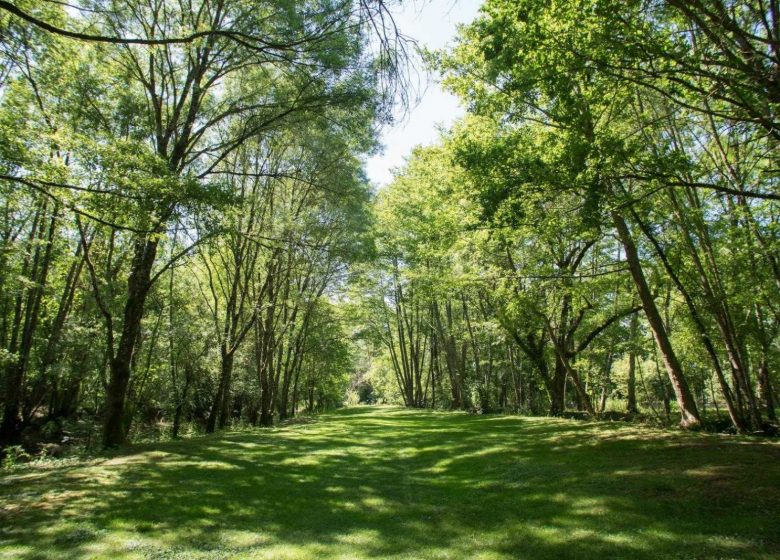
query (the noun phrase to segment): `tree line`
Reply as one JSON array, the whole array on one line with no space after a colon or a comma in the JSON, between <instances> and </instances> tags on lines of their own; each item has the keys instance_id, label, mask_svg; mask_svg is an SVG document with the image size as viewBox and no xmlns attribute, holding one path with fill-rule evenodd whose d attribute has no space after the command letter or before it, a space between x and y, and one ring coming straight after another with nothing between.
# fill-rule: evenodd
<instances>
[{"instance_id":1,"label":"tree line","mask_svg":"<svg viewBox=\"0 0 780 560\"><path fill-rule=\"evenodd\" d=\"M432 147L418 148L376 202L378 260L365 279L364 321L376 348L374 384L411 407L436 406L484 411L511 410L562 415L569 409L597 416L613 411L643 413L690 428L723 423L740 433L770 431L776 422L780 269L778 265L778 77L780 73L780 9L776 2L747 1L486 0L476 21L462 28L454 48L427 54L448 89L463 101L468 113Z\"/></svg>"},{"instance_id":2,"label":"tree line","mask_svg":"<svg viewBox=\"0 0 780 560\"><path fill-rule=\"evenodd\" d=\"M364 157L377 148L377 128L412 91L405 69L411 50L383 1L110 0L70 3L17 0L0 4L0 443L15 444L97 423L103 447L121 445L160 421L174 438L192 427L209 433L239 423L267 426L298 413L341 405L349 388L413 407L560 415L644 414L688 428L715 427L746 433L776 430L780 269L777 208L780 9L775 2L639 0L488 0L451 49L425 54L428 63L467 107L467 113L432 146L417 148L389 186L374 194L363 172Z\"/></svg>"},{"instance_id":3,"label":"tree line","mask_svg":"<svg viewBox=\"0 0 780 560\"><path fill-rule=\"evenodd\" d=\"M348 264L369 256L370 191L361 160L376 147L376 125L387 120L391 106L405 95L403 63L408 47L383 2L330 0L254 2L239 0L92 0L74 3L19 0L0 3L0 308L1 444L17 444L32 430L60 433L67 422L101 418L102 445L110 448L130 440L135 426L166 418L175 437L187 422L210 432L238 421L267 425L280 418L341 403L355 356L334 297L344 283Z\"/></svg>"}]
</instances>

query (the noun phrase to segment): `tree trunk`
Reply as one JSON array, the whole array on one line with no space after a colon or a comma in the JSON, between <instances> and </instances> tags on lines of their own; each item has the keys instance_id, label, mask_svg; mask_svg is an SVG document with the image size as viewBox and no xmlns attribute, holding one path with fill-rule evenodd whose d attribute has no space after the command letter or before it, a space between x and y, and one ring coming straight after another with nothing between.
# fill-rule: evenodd
<instances>
[{"instance_id":1,"label":"tree trunk","mask_svg":"<svg viewBox=\"0 0 780 560\"><path fill-rule=\"evenodd\" d=\"M103 446L107 448L119 446L126 442L126 436L129 426L130 419L126 417L125 405L131 372L131 364L139 333L147 296L150 288L151 271L156 257L158 242L157 238L141 239L136 243L131 270L128 280L127 299L124 310L124 318L122 332L117 351L110 363L110 379L107 387L103 433Z\"/></svg>"},{"instance_id":2,"label":"tree trunk","mask_svg":"<svg viewBox=\"0 0 780 560\"><path fill-rule=\"evenodd\" d=\"M175 408L172 429L172 438L178 438L181 424L181 419L186 401L189 389L193 376L193 370L190 365L186 365L184 369L184 384L182 391Z\"/></svg>"},{"instance_id":3,"label":"tree trunk","mask_svg":"<svg viewBox=\"0 0 780 560\"><path fill-rule=\"evenodd\" d=\"M747 423L744 417L744 411L736 406L736 400L742 394L738 392L734 395L725 377L721 363L706 326L693 299L669 261L665 252L650 230L639 218L637 214L633 213L635 219L640 228L654 247L656 252L669 276L686 302L691 318L699 333L702 343L710 358L714 370L718 379L722 394L731 420L738 432L742 433L746 431Z\"/></svg>"},{"instance_id":4,"label":"tree trunk","mask_svg":"<svg viewBox=\"0 0 780 560\"><path fill-rule=\"evenodd\" d=\"M766 354L762 352L758 373L759 390L762 402L766 410L768 419L773 422L777 420L772 387L769 374L769 370L767 361Z\"/></svg>"},{"instance_id":5,"label":"tree trunk","mask_svg":"<svg viewBox=\"0 0 780 560\"><path fill-rule=\"evenodd\" d=\"M675 393L681 415L680 425L685 428L691 428L700 425L701 421L696 404L676 355L674 351L652 294L646 281L637 250L627 224L623 218L616 212L612 212L612 219L624 248L630 271L656 343L662 356L666 370Z\"/></svg>"},{"instance_id":6,"label":"tree trunk","mask_svg":"<svg viewBox=\"0 0 780 560\"><path fill-rule=\"evenodd\" d=\"M559 362L572 381L581 404L585 411L591 416L595 417L596 413L586 389L581 380L577 371L571 364L565 354L565 350L554 340L554 333L552 327L548 326L549 334L552 340L557 355L556 370L559 369L557 365Z\"/></svg>"},{"instance_id":7,"label":"tree trunk","mask_svg":"<svg viewBox=\"0 0 780 560\"><path fill-rule=\"evenodd\" d=\"M634 313L631 318L630 327L630 331L631 347L629 353L628 375L627 386L627 410L629 414L637 414L638 410L636 398L636 361L637 355L635 346L638 329L638 324L639 318L637 313Z\"/></svg>"},{"instance_id":8,"label":"tree trunk","mask_svg":"<svg viewBox=\"0 0 780 560\"><path fill-rule=\"evenodd\" d=\"M206 428L206 433L213 433L217 427L223 428L225 421L225 408L229 398L230 388L230 379L232 374L233 360L234 353L228 350L224 342L220 348L220 362L221 366L220 373L220 379L217 392L213 401Z\"/></svg>"},{"instance_id":9,"label":"tree trunk","mask_svg":"<svg viewBox=\"0 0 780 560\"><path fill-rule=\"evenodd\" d=\"M18 347L12 346L12 350L16 350L17 360L11 364L6 373L4 413L0 431L0 443L12 443L18 440L20 423L19 417L22 406L24 381L32 349L40 312L41 303L48 276L56 227L58 210L55 206L50 217L48 230L45 230L43 220L36 220L30 237L31 241L37 237L38 243L35 248L31 267L27 276L34 286L26 289L26 298L18 297L16 318L15 333L19 333L21 327L21 336ZM45 201L38 210L41 217L46 210ZM24 313L20 312L22 299L24 299ZM46 244L42 255L42 244Z\"/></svg>"},{"instance_id":10,"label":"tree trunk","mask_svg":"<svg viewBox=\"0 0 780 560\"><path fill-rule=\"evenodd\" d=\"M543 377L547 381L546 386L550 400L549 416L562 416L566 410L565 395L565 390L566 370L564 365L560 358L556 355L554 371L552 377L548 379ZM541 360L545 359L541 356Z\"/></svg>"}]
</instances>

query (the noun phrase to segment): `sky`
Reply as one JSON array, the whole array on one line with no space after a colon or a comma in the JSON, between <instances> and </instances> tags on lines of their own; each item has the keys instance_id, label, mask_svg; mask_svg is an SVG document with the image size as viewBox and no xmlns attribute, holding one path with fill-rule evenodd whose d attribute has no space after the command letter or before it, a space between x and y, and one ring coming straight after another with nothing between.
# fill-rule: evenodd
<instances>
[{"instance_id":1,"label":"sky","mask_svg":"<svg viewBox=\"0 0 780 560\"><path fill-rule=\"evenodd\" d=\"M392 169L401 167L414 146L431 144L437 139L439 126L447 128L464 113L456 97L442 90L435 77L421 75L422 84L419 102L412 106L406 117L381 131L380 138L384 148L381 153L368 159L366 163L366 170L369 178L378 188L387 185L392 179ZM417 40L421 46L431 49L440 49L453 42L458 24L468 23L476 17L481 0L410 0L392 10L398 27L402 33Z\"/></svg>"}]
</instances>

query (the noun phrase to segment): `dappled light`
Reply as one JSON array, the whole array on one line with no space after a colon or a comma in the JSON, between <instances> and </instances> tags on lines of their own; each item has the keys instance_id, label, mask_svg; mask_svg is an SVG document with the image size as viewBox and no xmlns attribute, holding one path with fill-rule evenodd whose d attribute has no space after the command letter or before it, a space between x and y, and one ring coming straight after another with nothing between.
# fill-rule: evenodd
<instances>
[{"instance_id":1,"label":"dappled light","mask_svg":"<svg viewBox=\"0 0 780 560\"><path fill-rule=\"evenodd\" d=\"M270 430L238 432L145 448L80 467L40 467L39 472L5 476L2 480L3 515L2 552L18 558L80 558L90 554L113 557L174 558L248 557L255 558L709 558L718 557L769 558L780 553L776 503L780 496L780 446L759 441L736 442L727 437L665 432L644 428L563 420L421 412L385 407L360 407L321 417L319 422Z\"/></svg>"},{"instance_id":2,"label":"dappled light","mask_svg":"<svg viewBox=\"0 0 780 560\"><path fill-rule=\"evenodd\" d=\"M0 560L163 559L654 560L780 560L780 0L0 0Z\"/></svg>"}]
</instances>

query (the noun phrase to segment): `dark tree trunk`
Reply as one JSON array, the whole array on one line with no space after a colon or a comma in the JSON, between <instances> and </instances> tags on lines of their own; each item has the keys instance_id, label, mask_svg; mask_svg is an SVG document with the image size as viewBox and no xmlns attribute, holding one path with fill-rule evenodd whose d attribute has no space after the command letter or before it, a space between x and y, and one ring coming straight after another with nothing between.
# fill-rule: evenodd
<instances>
[{"instance_id":1,"label":"dark tree trunk","mask_svg":"<svg viewBox=\"0 0 780 560\"><path fill-rule=\"evenodd\" d=\"M223 371L222 374L225 379L224 388L218 415L218 429L223 429L228 425L232 410L232 394L231 389L234 358L234 353L230 352L222 366Z\"/></svg>"},{"instance_id":2,"label":"dark tree trunk","mask_svg":"<svg viewBox=\"0 0 780 560\"><path fill-rule=\"evenodd\" d=\"M16 361L10 365L6 372L4 412L0 430L0 443L15 443L18 439L21 422L20 415L24 393L24 381L33 345L35 332L37 328L44 288L47 282L57 221L57 208L55 207L50 217L48 230L44 229L43 219L36 220L30 236L31 241L36 238L39 242L35 249L28 277L33 283L32 287L26 289L26 298L19 296L16 309L14 331L16 335L11 349L17 356ZM45 201L38 210L41 217L46 210ZM45 248L40 245L45 243Z\"/></svg>"},{"instance_id":3,"label":"dark tree trunk","mask_svg":"<svg viewBox=\"0 0 780 560\"><path fill-rule=\"evenodd\" d=\"M554 372L552 376L547 379L546 386L550 401L549 416L562 416L565 411L565 392L566 370L560 358L556 356ZM541 357L542 362L545 359Z\"/></svg>"},{"instance_id":4,"label":"dark tree trunk","mask_svg":"<svg viewBox=\"0 0 780 560\"><path fill-rule=\"evenodd\" d=\"M181 420L184 408L193 376L193 368L187 364L184 369L184 384L176 405L174 415L172 429L172 438L178 438L181 424Z\"/></svg>"},{"instance_id":5,"label":"dark tree trunk","mask_svg":"<svg viewBox=\"0 0 780 560\"><path fill-rule=\"evenodd\" d=\"M221 363L220 378L218 389L213 401L206 428L206 433L213 433L217 427L221 428L225 425L230 391L230 383L232 374L234 354L226 348L224 343L220 346Z\"/></svg>"},{"instance_id":6,"label":"dark tree trunk","mask_svg":"<svg viewBox=\"0 0 780 560\"><path fill-rule=\"evenodd\" d=\"M762 354L761 360L759 365L758 376L759 388L760 396L768 417L770 421L775 421L777 420L773 395L773 390L770 378L766 355Z\"/></svg>"},{"instance_id":7,"label":"dark tree trunk","mask_svg":"<svg viewBox=\"0 0 780 560\"><path fill-rule=\"evenodd\" d=\"M126 416L125 406L131 373L131 366L143 316L146 299L150 288L151 272L156 256L158 241L152 238L140 240L136 243L131 270L128 280L127 299L124 310L122 332L117 351L110 364L110 377L106 393L106 397L103 436L103 446L108 448L125 444L130 420Z\"/></svg>"},{"instance_id":8,"label":"dark tree trunk","mask_svg":"<svg viewBox=\"0 0 780 560\"><path fill-rule=\"evenodd\" d=\"M592 405L591 400L583 383L582 382L578 372L571 364L563 353L563 351L557 345L555 350L559 352L558 357L570 379L571 379L575 387L576 392L584 410L591 416L596 416L596 412Z\"/></svg>"}]
</instances>

